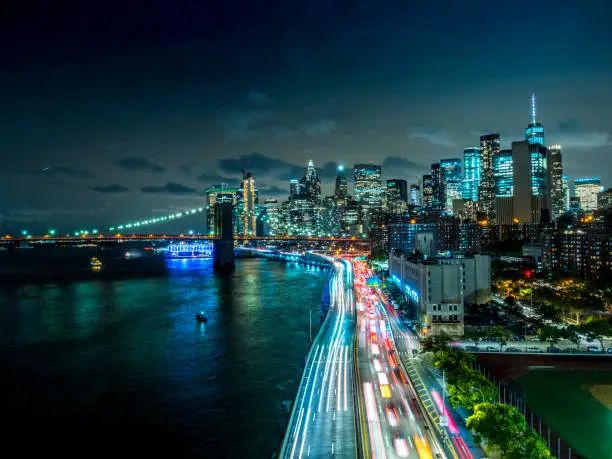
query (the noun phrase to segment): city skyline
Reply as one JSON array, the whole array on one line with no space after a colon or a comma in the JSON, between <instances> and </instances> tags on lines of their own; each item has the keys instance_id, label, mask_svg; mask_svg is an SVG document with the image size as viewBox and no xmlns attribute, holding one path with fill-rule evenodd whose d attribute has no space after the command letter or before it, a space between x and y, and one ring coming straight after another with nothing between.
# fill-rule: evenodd
<instances>
[{"instance_id":1,"label":"city skyline","mask_svg":"<svg viewBox=\"0 0 612 459\"><path fill-rule=\"evenodd\" d=\"M61 17L53 11L19 15L3 33L17 43L5 59L9 71L2 76L7 106L15 108L5 121L0 142L6 165L3 170L1 215L2 229L34 225L108 224L202 205L205 188L225 181L236 186L242 169L253 172L262 198L286 196L289 176L301 177L308 158L321 168L322 195L332 195L337 162L349 167L368 161L382 165L383 179L404 179L413 184L439 159L461 157L465 148L478 145L480 135L499 132L503 150L522 137L531 117L531 93L537 93L537 119L546 128L546 143L562 145L564 173L572 179L597 175L605 186L612 181L610 164L609 107L612 95L604 80L610 64L601 59L597 42L605 42L610 33L597 10L574 12L556 2L529 6L572 33L562 36L541 34L541 64L535 69L529 56L514 51L524 48L520 32L510 44L487 27L478 29L478 38L459 33L457 57L446 51L448 43L437 38L422 48L399 44L427 29L429 17L467 29L475 26L486 5L476 2L467 9L433 13L428 6L398 6L380 11L366 1L344 18L345 34L334 33L332 23L342 15L331 6L314 3L300 28L295 26L300 6L268 9L277 24L269 29L247 20L251 6L237 12L228 7L207 7L190 12L194 19L181 29L168 25L168 40L160 45L146 26L160 23L162 13L155 8L143 16L128 7L123 18L113 18L111 6L99 13L113 24L113 36L96 26L84 33L78 11ZM497 14L498 27L524 28L519 4ZM487 53L495 53L498 65L477 76L465 70ZM312 38L307 27L317 24L327 32L326 42ZM223 35L209 24L211 14L231 29ZM410 31L401 20L415 16L421 18ZM371 42L371 47L357 53L354 43ZM243 40L249 32L259 39L250 45ZM176 20L185 19L188 13L177 7ZM405 55L414 56L410 65L402 62ZM231 26L235 18L244 30ZM40 45L40 37L54 36ZM229 39L232 29L240 38ZM232 59L223 59L234 50Z\"/></svg>"}]
</instances>

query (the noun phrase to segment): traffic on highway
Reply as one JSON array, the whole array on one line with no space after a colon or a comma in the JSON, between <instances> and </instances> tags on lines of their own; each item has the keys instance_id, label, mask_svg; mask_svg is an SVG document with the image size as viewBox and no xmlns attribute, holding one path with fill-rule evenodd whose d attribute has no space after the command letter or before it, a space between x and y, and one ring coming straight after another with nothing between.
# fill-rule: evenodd
<instances>
[{"instance_id":1,"label":"traffic on highway","mask_svg":"<svg viewBox=\"0 0 612 459\"><path fill-rule=\"evenodd\" d=\"M305 367L299 391L295 401L291 419L280 456L289 458L316 457L337 457L354 459L356 455L355 426L353 353L355 322L355 312L353 294L350 288L351 263L329 259L335 269L330 279L330 308L326 319L312 345Z\"/></svg>"},{"instance_id":2,"label":"traffic on highway","mask_svg":"<svg viewBox=\"0 0 612 459\"><path fill-rule=\"evenodd\" d=\"M358 315L357 377L362 389L361 395L364 409L362 415L362 433L366 457L381 458L447 458L437 438L432 433L430 424L420 406L416 395L411 388L406 374L400 363L389 323L378 295L378 289L374 286L372 273L365 262L354 260L353 264L355 292Z\"/></svg>"}]
</instances>

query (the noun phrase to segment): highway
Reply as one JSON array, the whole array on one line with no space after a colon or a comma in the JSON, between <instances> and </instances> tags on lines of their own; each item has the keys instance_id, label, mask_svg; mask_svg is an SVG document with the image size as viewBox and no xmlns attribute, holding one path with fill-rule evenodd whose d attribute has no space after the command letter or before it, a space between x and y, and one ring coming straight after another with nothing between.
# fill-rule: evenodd
<instances>
[{"instance_id":1,"label":"highway","mask_svg":"<svg viewBox=\"0 0 612 459\"><path fill-rule=\"evenodd\" d=\"M408 377L399 364L397 351L383 307L377 295L377 288L366 285L366 279L372 275L364 262L354 261L355 288L359 313L357 359L357 371L364 408L363 423L365 456L378 459L404 457L420 459L439 458L446 458L442 447L432 431L430 423L420 406L416 394L408 383Z\"/></svg>"},{"instance_id":2,"label":"highway","mask_svg":"<svg viewBox=\"0 0 612 459\"><path fill-rule=\"evenodd\" d=\"M353 360L355 332L355 308L353 294L351 287L351 265L346 262L328 259L333 263L334 269L330 282L330 309L322 327L314 340L306 362L298 394L293 407L290 422L286 432L280 456L284 458L323 457L353 458L357 457L355 421Z\"/></svg>"}]
</instances>

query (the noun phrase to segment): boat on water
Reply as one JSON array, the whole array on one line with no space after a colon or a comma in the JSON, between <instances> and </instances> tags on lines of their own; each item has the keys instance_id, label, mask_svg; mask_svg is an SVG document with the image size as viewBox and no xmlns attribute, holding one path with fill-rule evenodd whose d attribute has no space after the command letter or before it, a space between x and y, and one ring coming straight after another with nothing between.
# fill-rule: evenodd
<instances>
[{"instance_id":1,"label":"boat on water","mask_svg":"<svg viewBox=\"0 0 612 459\"><path fill-rule=\"evenodd\" d=\"M201 313L196 314L196 320L199 322L207 323L207 319L206 316L202 313L204 312L199 312Z\"/></svg>"},{"instance_id":2,"label":"boat on water","mask_svg":"<svg viewBox=\"0 0 612 459\"><path fill-rule=\"evenodd\" d=\"M209 241L195 241L190 243L182 242L177 244L175 243L169 244L165 251L166 258L177 259L202 258L206 259L208 258L212 258L213 250L213 244Z\"/></svg>"},{"instance_id":3,"label":"boat on water","mask_svg":"<svg viewBox=\"0 0 612 459\"><path fill-rule=\"evenodd\" d=\"M90 260L90 265L93 271L99 270L102 268L103 264L97 257L92 257Z\"/></svg>"}]
</instances>

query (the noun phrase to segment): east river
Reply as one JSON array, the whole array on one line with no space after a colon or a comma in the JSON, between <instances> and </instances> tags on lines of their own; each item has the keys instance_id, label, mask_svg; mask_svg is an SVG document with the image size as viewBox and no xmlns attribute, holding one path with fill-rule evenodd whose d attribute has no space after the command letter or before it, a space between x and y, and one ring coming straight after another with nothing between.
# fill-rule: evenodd
<instances>
[{"instance_id":1,"label":"east river","mask_svg":"<svg viewBox=\"0 0 612 459\"><path fill-rule=\"evenodd\" d=\"M312 309L313 337L319 322L319 308L327 274L326 270L259 259L239 260L233 276L215 276L209 261L173 261L167 277L113 281L100 280L46 286L26 295L16 289L0 291L0 435L4 450L20 455L42 454L63 457L107 456L112 457L184 457L269 458L279 446L288 412L282 406L294 397L309 341L309 309ZM194 316L202 310L209 320L206 324L197 323Z\"/></svg>"}]
</instances>

